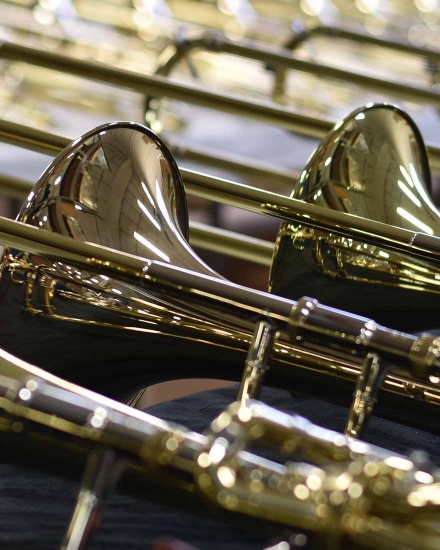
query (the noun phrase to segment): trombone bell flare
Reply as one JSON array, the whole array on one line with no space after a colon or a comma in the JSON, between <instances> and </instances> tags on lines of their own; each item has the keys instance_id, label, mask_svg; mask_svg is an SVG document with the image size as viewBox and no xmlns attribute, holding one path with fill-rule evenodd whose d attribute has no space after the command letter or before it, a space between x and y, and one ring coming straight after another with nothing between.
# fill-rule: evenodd
<instances>
[{"instance_id":1,"label":"trombone bell flare","mask_svg":"<svg viewBox=\"0 0 440 550\"><path fill-rule=\"evenodd\" d=\"M388 104L371 104L355 111L336 125L314 152L301 175L292 197L338 212L354 215L393 226L429 235L440 235L440 215L429 196L431 180L426 150L420 132L410 117L399 108ZM365 243L355 238L341 237L329 231L307 227L299 223L282 222L279 230L270 277L270 291L278 295L296 299L306 293L329 305L371 317L387 326L410 332L434 329L440 325L439 309L440 301L440 275L436 267L412 257L411 252L412 241L408 243L408 255Z\"/></svg>"},{"instance_id":2,"label":"trombone bell flare","mask_svg":"<svg viewBox=\"0 0 440 550\"><path fill-rule=\"evenodd\" d=\"M10 222L16 236L37 232L40 240L75 249L78 260L73 261L61 248L54 253L32 242L23 246L23 239L4 238L9 247L4 254L0 284L0 344L13 354L65 379L119 399L126 399L143 387L162 381L185 377L221 378L239 381L256 322L267 315L277 328L267 383L284 388L294 376L296 390L309 392L348 404L366 351L379 352L392 366L403 367L385 379L384 388L397 396L389 395L383 407L391 414L402 400L408 409L406 394L416 385L418 394L413 404L420 414L414 415L410 422L426 425L426 414L420 413L440 401L440 391L431 384L414 380L427 364L424 351L413 354L418 338L375 325L374 334L358 343L358 336L371 321L316 304L313 300L304 299L298 303L229 283L210 270L195 254L186 242L186 205L178 172L164 144L146 128L130 123L115 123L96 129L75 141L61 153L43 175L20 212L19 220L37 228ZM327 375L338 377L339 381L329 397ZM106 249L77 241L89 241L112 248L110 262ZM435 359L429 372L440 374L440 360ZM301 320L303 309L311 307L308 321ZM295 331L295 345L291 340L290 330ZM436 425L437 413L428 417Z\"/></svg>"}]
</instances>

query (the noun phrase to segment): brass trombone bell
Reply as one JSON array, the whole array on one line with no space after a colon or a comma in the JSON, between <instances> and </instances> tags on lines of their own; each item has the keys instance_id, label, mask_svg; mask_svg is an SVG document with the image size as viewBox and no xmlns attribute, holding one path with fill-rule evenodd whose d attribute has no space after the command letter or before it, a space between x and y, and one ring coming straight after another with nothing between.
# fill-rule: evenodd
<instances>
[{"instance_id":1,"label":"brass trombone bell","mask_svg":"<svg viewBox=\"0 0 440 550\"><path fill-rule=\"evenodd\" d=\"M291 196L334 212L355 215L396 227L416 231L418 235L440 235L440 214L429 196L431 181L427 155L420 132L410 117L396 106L377 104L358 109L336 125L311 156ZM284 222L279 230L271 275L271 292L291 298L302 296L306 287L307 292L328 304L350 310L362 315L373 315L382 323L406 331L434 329L439 323L437 298L440 290L440 278L437 267L426 260L420 261L412 255L412 242L408 242L408 254L401 254L379 246L371 246L361 239L340 237L331 230L325 231L307 224Z\"/></svg>"},{"instance_id":2,"label":"brass trombone bell","mask_svg":"<svg viewBox=\"0 0 440 550\"><path fill-rule=\"evenodd\" d=\"M208 377L240 380L244 355L250 346L257 320L266 318L276 330L267 382L284 387L292 375L297 389L313 386L313 393L327 393L324 372L341 380L329 398L346 401L365 361L365 352L378 353L389 371L384 380L384 388L392 393L380 406L391 416L402 398L407 408L425 407L440 400L440 391L433 382L440 373L440 360L435 356L439 340L434 336L414 336L385 329L371 320L323 306L308 297L296 302L229 283L208 269L184 242L185 223L183 189L170 156L162 142L147 129L134 123L113 123L98 128L75 141L53 161L25 202L19 217L23 223L2 220L0 238L6 245L0 289L0 344L22 359L30 358L40 366L64 378L121 399L152 383L180 377ZM405 394L416 386L418 399L406 403ZM417 424L423 415L416 415L410 421ZM435 410L429 419L435 423Z\"/></svg>"}]
</instances>

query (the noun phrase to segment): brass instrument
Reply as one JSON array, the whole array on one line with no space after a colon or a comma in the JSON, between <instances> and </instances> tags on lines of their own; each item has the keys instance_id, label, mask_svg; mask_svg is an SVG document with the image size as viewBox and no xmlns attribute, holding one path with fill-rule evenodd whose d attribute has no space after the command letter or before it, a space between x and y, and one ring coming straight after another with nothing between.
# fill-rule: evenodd
<instances>
[{"instance_id":1,"label":"brass instrument","mask_svg":"<svg viewBox=\"0 0 440 550\"><path fill-rule=\"evenodd\" d=\"M280 524L303 531L329 548L438 548L439 473L419 453L406 457L360 442L372 412L438 433L440 337L406 333L437 328L438 266L439 262L438 213L429 196L431 178L428 155L433 172L440 167L440 149L433 145L426 150L418 128L405 112L389 104L369 104L337 123L279 105L171 81L163 76L192 49L200 47L257 60L276 70L272 98L283 103L287 88L286 68L324 72L381 90L438 104L439 92L434 88L391 82L380 88L380 79L291 57L287 49L296 47L308 34L297 35L276 51L252 42L238 42L209 32L200 38L176 41L172 55L154 77L75 58L38 47L3 41L0 46L0 58L51 68L135 91L147 99L147 122L157 121L158 98L169 97L271 123L306 136L323 139L302 173L249 163L241 168L234 157L165 144L146 127L128 122L105 124L71 142L61 136L0 119L0 140L57 156L34 187L18 179L0 176L0 189L11 197L27 197L16 223L0 217L0 242L5 245L0 278L0 404L3 441L13 449L44 442L72 454L89 455L81 490L62 548L85 548L104 502L124 470L154 486L158 485L204 498L230 512L262 518L261 526L277 533ZM225 378L242 382L237 402L221 414L204 435L154 418L111 399L135 403L140 389L159 381L182 377L187 376ZM188 222L185 192L280 219L283 223L275 244ZM350 407L344 436L321 428L298 416L291 417L254 400L263 382L281 388L292 387ZM271 295L232 284L203 262L187 243L271 266ZM171 152L185 158L233 169L248 178L272 178L294 190L291 198L177 166ZM274 446L282 457L277 462L262 458L252 445L257 441ZM437 51L412 45L410 50L432 62ZM342 38L360 39L357 33L341 30ZM74 47L72 37L63 37L63 44ZM420 312L418 316L406 315L411 306ZM311 35L328 32L318 25Z\"/></svg>"},{"instance_id":2,"label":"brass instrument","mask_svg":"<svg viewBox=\"0 0 440 550\"><path fill-rule=\"evenodd\" d=\"M204 436L181 426L164 421L74 385L0 351L0 408L2 412L2 437L12 445L33 439L53 442L70 453L89 452L85 473L75 509L61 549L84 549L99 519L102 504L124 471L132 470L152 486L160 484L196 494L231 512L259 517L267 522L299 528L318 535L321 542L331 540L334 547L360 543L365 548L376 548L379 540L383 548L434 549L438 547L438 508L440 504L440 481L438 471L422 460L398 455L314 425L300 416L289 416L253 400L245 404L235 403L218 416ZM257 441L277 448L284 460L294 452L303 459L313 461L313 466L296 460L283 463L268 460L246 450Z\"/></svg>"},{"instance_id":3,"label":"brass instrument","mask_svg":"<svg viewBox=\"0 0 440 550\"><path fill-rule=\"evenodd\" d=\"M180 376L183 368L186 375L240 380L244 353L252 343L255 323L268 321L274 334L255 355L264 357L254 373L245 374L244 388L249 385L249 378L258 378L248 396L255 396L270 359L269 382L282 387L287 377L294 376L296 386L315 383L314 391L320 393L318 373L335 376L341 380L330 399L348 399L343 381L357 381L362 406L354 399L347 431L358 436L365 426L381 385L392 394L415 397L406 406L414 409L438 402L438 337L426 335L418 337L389 330L364 317L342 313L305 297L296 302L230 284L205 265L187 244L188 224L184 189L177 166L163 142L148 129L133 123L111 123L83 135L60 153L28 196L18 220L37 229L2 220L2 242L9 246L3 258L0 300L0 312L6 321L0 324L0 342L11 353L75 382L119 399L126 399L146 385ZM106 363L124 358L124 381L109 370ZM386 415L394 415L396 402L389 395L380 405ZM102 343L99 369L92 351L97 337ZM368 112L399 115L400 111L380 106ZM149 362L154 360L154 370L141 363L147 341ZM407 234L414 244L420 235L399 228L397 234ZM15 329L26 324L26 347ZM202 359L215 351L208 371ZM66 355L60 370L59 349ZM418 425L421 411L409 421ZM45 246L54 244L62 248L57 252ZM436 407L430 419L437 425ZM20 235L33 240L24 244ZM322 210L310 205L309 212ZM178 369L172 359L179 357ZM435 247L439 240L430 236ZM50 235L43 228L59 235Z\"/></svg>"}]
</instances>

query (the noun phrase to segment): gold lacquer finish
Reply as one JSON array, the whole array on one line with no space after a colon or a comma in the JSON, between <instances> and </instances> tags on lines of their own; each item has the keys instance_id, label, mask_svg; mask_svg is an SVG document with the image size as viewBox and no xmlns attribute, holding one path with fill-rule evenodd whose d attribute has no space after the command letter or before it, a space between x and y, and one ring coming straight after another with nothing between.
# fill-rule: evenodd
<instances>
[{"instance_id":1,"label":"gold lacquer finish","mask_svg":"<svg viewBox=\"0 0 440 550\"><path fill-rule=\"evenodd\" d=\"M371 320L323 306L308 297L297 302L230 283L211 271L186 244L187 226L185 199L179 173L164 143L148 129L132 123L112 123L89 132L69 145L44 173L21 210L20 223L1 219L0 238L9 247L4 254L0 284L0 342L7 350L69 380L124 400L151 383L187 376L240 380L247 351L249 376L243 392L244 399L255 395L268 366L267 383L283 387L294 378L296 388L328 396L327 375L340 379L329 399L348 403L368 353L378 353L387 369L383 387L390 392L386 401L379 399L379 411L392 416L399 410L396 401L413 397L405 407L415 409L410 423L426 425L425 408L440 401L438 343L434 336L419 337L390 330ZM361 402L375 398L379 388L368 383L361 390ZM437 406L427 420L437 429ZM256 337L253 332L257 323L269 330ZM318 207L305 204L310 211Z\"/></svg>"},{"instance_id":2,"label":"gold lacquer finish","mask_svg":"<svg viewBox=\"0 0 440 550\"><path fill-rule=\"evenodd\" d=\"M161 420L67 382L0 350L0 405L3 437L20 434L22 449L31 438L37 441L42 434L45 442L71 453L90 453L75 509L63 543L63 548L84 548L93 524L97 523L101 506L123 472L128 469L155 485L163 483L177 491L207 496L215 506L236 513L238 521L247 514L264 520L254 528L267 528L269 522L299 528L316 534L320 543L331 542L333 548L353 547L395 549L401 548L434 550L438 549L438 520L440 501L440 479L437 471L427 461L402 456L317 426L297 415L290 416L251 399L244 406L237 401L216 418L205 435L193 432L182 426ZM268 460L247 449L256 442L273 447L279 452L279 462ZM183 499L174 500L174 505L187 502Z\"/></svg>"},{"instance_id":3,"label":"gold lacquer finish","mask_svg":"<svg viewBox=\"0 0 440 550\"><path fill-rule=\"evenodd\" d=\"M373 245L357 237L348 238L333 231L300 223L283 223L279 232L271 275L271 292L296 299L306 291L326 303L365 315L374 315L378 321L403 330L425 330L437 327L440 321L438 314L440 283L438 268L430 263L413 257L412 245L420 236L440 235L440 214L429 197L430 175L426 152L420 133L408 115L393 105L382 104L368 106L358 110L336 125L315 151L301 175L292 197L299 199L335 212L350 214L396 227L415 231L414 238L408 242L407 254L400 254L386 247Z\"/></svg>"}]
</instances>

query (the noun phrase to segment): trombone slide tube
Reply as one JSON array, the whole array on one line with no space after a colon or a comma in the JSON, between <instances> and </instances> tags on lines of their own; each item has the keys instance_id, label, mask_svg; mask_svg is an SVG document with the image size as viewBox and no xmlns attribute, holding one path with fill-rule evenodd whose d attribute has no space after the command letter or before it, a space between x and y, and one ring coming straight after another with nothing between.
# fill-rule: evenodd
<instances>
[{"instance_id":1,"label":"trombone slide tube","mask_svg":"<svg viewBox=\"0 0 440 550\"><path fill-rule=\"evenodd\" d=\"M411 255L440 266L440 238L392 226L350 214L336 212L278 194L228 180L208 175L184 168L180 168L187 192L194 195L286 221L293 221L313 228L327 230L339 235L351 238L355 236L367 243ZM56 155L72 142L67 138L7 121L0 120L0 139L9 143L48 155Z\"/></svg>"},{"instance_id":2,"label":"trombone slide tube","mask_svg":"<svg viewBox=\"0 0 440 550\"><path fill-rule=\"evenodd\" d=\"M186 376L224 378L240 381L245 357L257 320L265 317L270 318L278 330L267 380L272 385L284 387L293 379L297 389L310 388L311 379L318 393L327 391L326 374L341 379L330 399L349 401L365 352L376 351L395 367L385 379L384 389L403 396L416 385L418 399L404 402L408 411L440 401L440 391L432 384L414 379L410 372L426 377L438 375L439 360L430 353L434 339L427 348L419 338L372 324L370 320L321 306L308 299L299 303L239 286L217 278L133 256L103 247L82 242L16 222L1 219L0 239L6 246L46 258L44 266L35 277L26 269L20 273L20 264L2 274L3 291L1 344L25 360L29 357L47 370L93 389L98 389L112 397L124 398L141 387L160 381ZM378 411L391 416L396 409L392 395L384 402L379 402ZM15 333L14 323L26 318L26 346ZM93 273L111 277L107 292L92 282ZM115 372L119 359L124 365L124 380ZM112 288L127 291L119 304ZM93 351L98 339L100 343L100 360L97 364ZM78 268L74 277L67 275L66 264ZM419 426L422 415L420 411L410 420ZM142 313L135 315L127 306L139 308L143 304ZM23 293L30 298L23 310ZM152 315L161 317L150 327ZM310 308L309 318L305 320L304 308ZM208 366L204 361L208 353L211 358ZM293 344L288 335L289 331L294 334Z\"/></svg>"}]
</instances>

